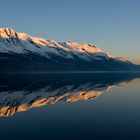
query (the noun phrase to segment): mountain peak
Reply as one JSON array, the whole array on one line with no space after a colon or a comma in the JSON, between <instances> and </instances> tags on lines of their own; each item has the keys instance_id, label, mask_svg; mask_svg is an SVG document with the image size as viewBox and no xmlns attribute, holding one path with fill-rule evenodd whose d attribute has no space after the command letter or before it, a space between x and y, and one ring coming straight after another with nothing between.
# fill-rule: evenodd
<instances>
[{"instance_id":1,"label":"mountain peak","mask_svg":"<svg viewBox=\"0 0 140 140\"><path fill-rule=\"evenodd\" d=\"M1 31L6 32L15 32L13 28L7 27L9 28L1 28L0 26L0 31L3 32Z\"/></svg>"},{"instance_id":2,"label":"mountain peak","mask_svg":"<svg viewBox=\"0 0 140 140\"><path fill-rule=\"evenodd\" d=\"M7 38L20 39L26 40L26 39L30 38L30 35L29 35L25 33L21 33L17 32L12 28L0 28L0 38Z\"/></svg>"}]
</instances>

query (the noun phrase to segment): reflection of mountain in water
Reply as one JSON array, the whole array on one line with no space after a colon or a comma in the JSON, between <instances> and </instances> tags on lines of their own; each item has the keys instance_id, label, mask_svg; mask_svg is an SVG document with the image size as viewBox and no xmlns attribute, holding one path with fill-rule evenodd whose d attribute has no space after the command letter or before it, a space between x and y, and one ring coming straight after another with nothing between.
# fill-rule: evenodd
<instances>
[{"instance_id":1,"label":"reflection of mountain in water","mask_svg":"<svg viewBox=\"0 0 140 140\"><path fill-rule=\"evenodd\" d=\"M86 100L95 98L105 92L111 89L111 87L115 85L119 85L123 83L126 83L140 76L139 74L132 74L128 73L122 74L99 74L95 73L97 74L21 74L13 75L15 74L7 75L1 75L0 84L0 116L11 116L15 113L18 112L25 111L31 108L36 107L42 106L48 104L53 104L57 102L63 101L64 102L74 102L82 100Z\"/></svg>"}]
</instances>

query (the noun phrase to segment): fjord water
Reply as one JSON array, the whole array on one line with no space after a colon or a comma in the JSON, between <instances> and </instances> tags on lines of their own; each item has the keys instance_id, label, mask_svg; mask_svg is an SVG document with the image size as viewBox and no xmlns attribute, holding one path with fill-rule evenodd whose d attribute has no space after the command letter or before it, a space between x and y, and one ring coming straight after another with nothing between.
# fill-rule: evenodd
<instances>
[{"instance_id":1,"label":"fjord water","mask_svg":"<svg viewBox=\"0 0 140 140\"><path fill-rule=\"evenodd\" d=\"M0 83L0 133L1 139L7 140L22 139L76 139L126 139L140 139L140 134L139 132L140 128L140 73L80 73L71 74L73 73L58 74L54 73L50 74L37 74L1 74Z\"/></svg>"}]
</instances>

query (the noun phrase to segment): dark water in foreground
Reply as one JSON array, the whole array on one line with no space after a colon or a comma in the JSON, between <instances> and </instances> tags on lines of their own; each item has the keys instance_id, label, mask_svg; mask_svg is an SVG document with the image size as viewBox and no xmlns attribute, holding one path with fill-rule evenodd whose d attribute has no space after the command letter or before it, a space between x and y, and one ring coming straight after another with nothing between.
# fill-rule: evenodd
<instances>
[{"instance_id":1,"label":"dark water in foreground","mask_svg":"<svg viewBox=\"0 0 140 140\"><path fill-rule=\"evenodd\" d=\"M57 73L49 74L37 74L0 74L0 139L5 140L11 140L44 139L48 140L57 139L98 139L120 139L129 139L136 140L140 139L140 74L136 73L108 73L104 74L100 73L92 73L88 74L84 73L66 74L55 74Z\"/></svg>"}]
</instances>

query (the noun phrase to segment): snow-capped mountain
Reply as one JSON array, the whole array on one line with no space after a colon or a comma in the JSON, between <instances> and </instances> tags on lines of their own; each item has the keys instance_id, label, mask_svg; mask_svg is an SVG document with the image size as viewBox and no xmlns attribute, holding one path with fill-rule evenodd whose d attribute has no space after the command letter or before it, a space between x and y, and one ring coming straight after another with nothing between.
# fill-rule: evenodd
<instances>
[{"instance_id":1,"label":"snow-capped mountain","mask_svg":"<svg viewBox=\"0 0 140 140\"><path fill-rule=\"evenodd\" d=\"M60 56L65 57L63 58L73 59L73 55L75 55L80 58L87 60L93 59L92 58L94 54L95 59L99 56L110 57L108 58L113 57L100 49L93 45L87 44L82 44L74 42L57 42L53 40L46 40L41 38L35 37L31 37L30 35L23 33L18 33L13 30L14 29L8 28L0 28L0 52L7 53L18 53L25 54L31 52L48 57L49 55L47 54L52 53L53 53Z\"/></svg>"},{"instance_id":2,"label":"snow-capped mountain","mask_svg":"<svg viewBox=\"0 0 140 140\"><path fill-rule=\"evenodd\" d=\"M42 38L34 37L31 36L25 33L19 33L10 28L0 28L0 61L1 69L0 71L7 71L7 69L13 71L45 71L66 70L120 70L131 69L134 65L129 61L122 58L114 57L107 53L103 51L99 48L94 45L88 44L83 44L69 41L67 42L57 42L53 40L46 40Z\"/></svg>"}]
</instances>

